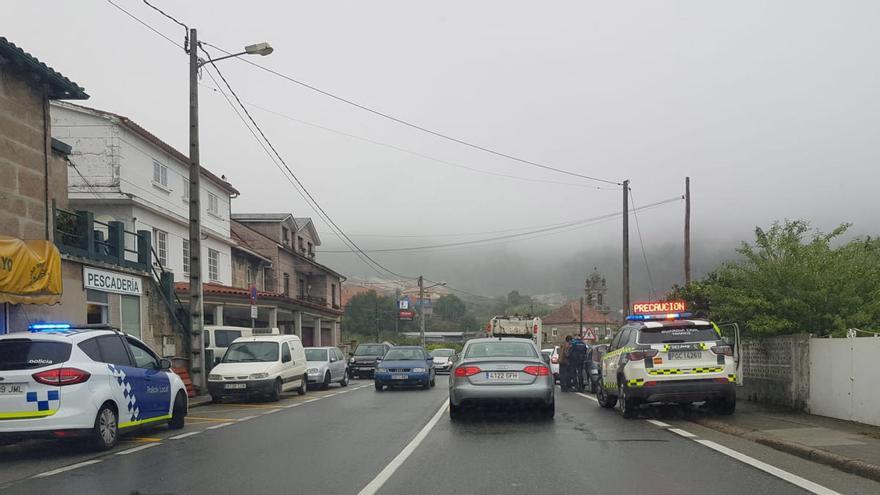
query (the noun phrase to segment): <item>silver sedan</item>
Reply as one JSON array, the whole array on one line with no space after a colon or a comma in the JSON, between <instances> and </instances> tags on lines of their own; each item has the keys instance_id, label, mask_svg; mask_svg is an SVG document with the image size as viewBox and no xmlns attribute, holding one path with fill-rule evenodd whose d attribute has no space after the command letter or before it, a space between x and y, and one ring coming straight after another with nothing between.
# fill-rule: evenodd
<instances>
[{"instance_id":1,"label":"silver sedan","mask_svg":"<svg viewBox=\"0 0 880 495\"><path fill-rule=\"evenodd\" d=\"M551 420L555 413L554 390L554 380L548 364L544 360L535 344L529 339L501 337L468 340L460 354L456 357L449 382L449 411L451 420L461 419L463 407L474 405L487 404L524 405L537 406L542 417Z\"/></svg>"}]
</instances>

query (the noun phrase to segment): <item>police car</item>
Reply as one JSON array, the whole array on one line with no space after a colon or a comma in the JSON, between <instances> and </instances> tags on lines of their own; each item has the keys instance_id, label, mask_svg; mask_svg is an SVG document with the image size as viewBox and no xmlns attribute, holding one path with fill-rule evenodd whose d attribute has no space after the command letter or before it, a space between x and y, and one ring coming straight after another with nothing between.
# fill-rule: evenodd
<instances>
[{"instance_id":1,"label":"police car","mask_svg":"<svg viewBox=\"0 0 880 495\"><path fill-rule=\"evenodd\" d=\"M687 319L691 314L682 312L656 313L667 309L684 309L684 303L679 301L657 303L639 303L634 306L636 314L628 317L629 323L619 330L601 361L597 398L601 407L611 408L619 403L624 418L636 417L639 406L650 403L683 403L705 402L719 414L733 414L736 404L736 368L733 357L733 348L722 339L718 327L708 321Z\"/></svg>"},{"instance_id":2,"label":"police car","mask_svg":"<svg viewBox=\"0 0 880 495\"><path fill-rule=\"evenodd\" d=\"M16 438L38 436L61 438L82 436L88 440L98 449L110 449L117 443L119 433L144 425L166 422L172 430L182 428L188 408L187 394L182 380L170 370L171 361L159 358L140 340L108 327L76 327L66 324L32 324L28 331L0 335L0 436Z\"/></svg>"}]
</instances>

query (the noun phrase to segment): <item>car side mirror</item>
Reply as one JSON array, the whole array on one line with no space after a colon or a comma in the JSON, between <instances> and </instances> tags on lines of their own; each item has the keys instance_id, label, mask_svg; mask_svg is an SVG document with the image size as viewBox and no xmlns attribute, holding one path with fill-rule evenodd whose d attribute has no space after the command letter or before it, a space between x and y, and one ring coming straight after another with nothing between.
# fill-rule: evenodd
<instances>
[{"instance_id":1,"label":"car side mirror","mask_svg":"<svg viewBox=\"0 0 880 495\"><path fill-rule=\"evenodd\" d=\"M165 358L161 358L159 361L159 366L160 370L166 371L171 369L172 367L172 363L170 359Z\"/></svg>"},{"instance_id":2,"label":"car side mirror","mask_svg":"<svg viewBox=\"0 0 880 495\"><path fill-rule=\"evenodd\" d=\"M550 364L551 361L550 356L546 355L547 354L542 354L543 361L547 364Z\"/></svg>"},{"instance_id":3,"label":"car side mirror","mask_svg":"<svg viewBox=\"0 0 880 495\"><path fill-rule=\"evenodd\" d=\"M214 360L214 364L215 366L221 363L222 359L223 358L217 357Z\"/></svg>"},{"instance_id":4,"label":"car side mirror","mask_svg":"<svg viewBox=\"0 0 880 495\"><path fill-rule=\"evenodd\" d=\"M377 357L376 359L376 363L382 362L383 360L381 357Z\"/></svg>"}]
</instances>

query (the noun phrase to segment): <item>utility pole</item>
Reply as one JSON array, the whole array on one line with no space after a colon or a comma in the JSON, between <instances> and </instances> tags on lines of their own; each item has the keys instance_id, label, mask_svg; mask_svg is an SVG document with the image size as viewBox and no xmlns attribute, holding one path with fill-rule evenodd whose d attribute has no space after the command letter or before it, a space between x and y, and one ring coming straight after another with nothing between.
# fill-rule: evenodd
<instances>
[{"instance_id":1,"label":"utility pole","mask_svg":"<svg viewBox=\"0 0 880 495\"><path fill-rule=\"evenodd\" d=\"M201 259L200 177L199 142L198 85L198 73L199 67L197 31L193 27L190 31L189 48L189 81L190 85L189 100L190 137L189 158L189 251L190 260L189 281L189 303L190 325L189 352L189 367L193 382L198 385L202 394L206 387L202 347L203 315Z\"/></svg>"},{"instance_id":2,"label":"utility pole","mask_svg":"<svg viewBox=\"0 0 880 495\"><path fill-rule=\"evenodd\" d=\"M395 288L395 310L394 314L395 326L395 339L399 334L399 323L400 317L399 313L400 309L400 295L401 293L399 288Z\"/></svg>"},{"instance_id":3,"label":"utility pole","mask_svg":"<svg viewBox=\"0 0 880 495\"><path fill-rule=\"evenodd\" d=\"M380 334L380 329L379 306L379 302L378 295L375 300L375 310L376 332L376 336L377 334L376 342L380 342L381 337Z\"/></svg>"},{"instance_id":4,"label":"utility pole","mask_svg":"<svg viewBox=\"0 0 880 495\"><path fill-rule=\"evenodd\" d=\"M685 182L685 212L684 241L684 262L685 284L691 283L691 270L690 219L691 210L690 195L690 182L689 177L686 177Z\"/></svg>"},{"instance_id":5,"label":"utility pole","mask_svg":"<svg viewBox=\"0 0 880 495\"><path fill-rule=\"evenodd\" d=\"M418 302L420 318L420 333L421 345L425 347L425 328L424 305L424 281L423 276L420 275L418 278L419 294L419 300Z\"/></svg>"},{"instance_id":6,"label":"utility pole","mask_svg":"<svg viewBox=\"0 0 880 495\"><path fill-rule=\"evenodd\" d=\"M629 184L629 180L623 180L623 239L622 260L623 282L622 288L623 292L623 299L622 301L624 316L630 311L630 287L629 264L629 209L628 204Z\"/></svg>"},{"instance_id":7,"label":"utility pole","mask_svg":"<svg viewBox=\"0 0 880 495\"><path fill-rule=\"evenodd\" d=\"M583 332L584 320L584 298L582 295L580 298L579 326L578 332L580 336Z\"/></svg>"}]
</instances>

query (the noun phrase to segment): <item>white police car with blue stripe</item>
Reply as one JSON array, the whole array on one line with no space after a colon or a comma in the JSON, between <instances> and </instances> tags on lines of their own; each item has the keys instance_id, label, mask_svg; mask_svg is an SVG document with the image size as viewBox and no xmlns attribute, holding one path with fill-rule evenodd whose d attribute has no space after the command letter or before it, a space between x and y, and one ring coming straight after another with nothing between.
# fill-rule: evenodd
<instances>
[{"instance_id":1,"label":"white police car with blue stripe","mask_svg":"<svg viewBox=\"0 0 880 495\"><path fill-rule=\"evenodd\" d=\"M111 449L118 440L119 433L139 426L164 422L174 429L183 427L188 408L186 389L181 379L170 370L170 360L160 358L138 339L108 327L74 327L69 324L32 324L28 332L15 332L0 336L0 436L13 438L43 436L60 438L85 437L98 449Z\"/></svg>"}]
</instances>

